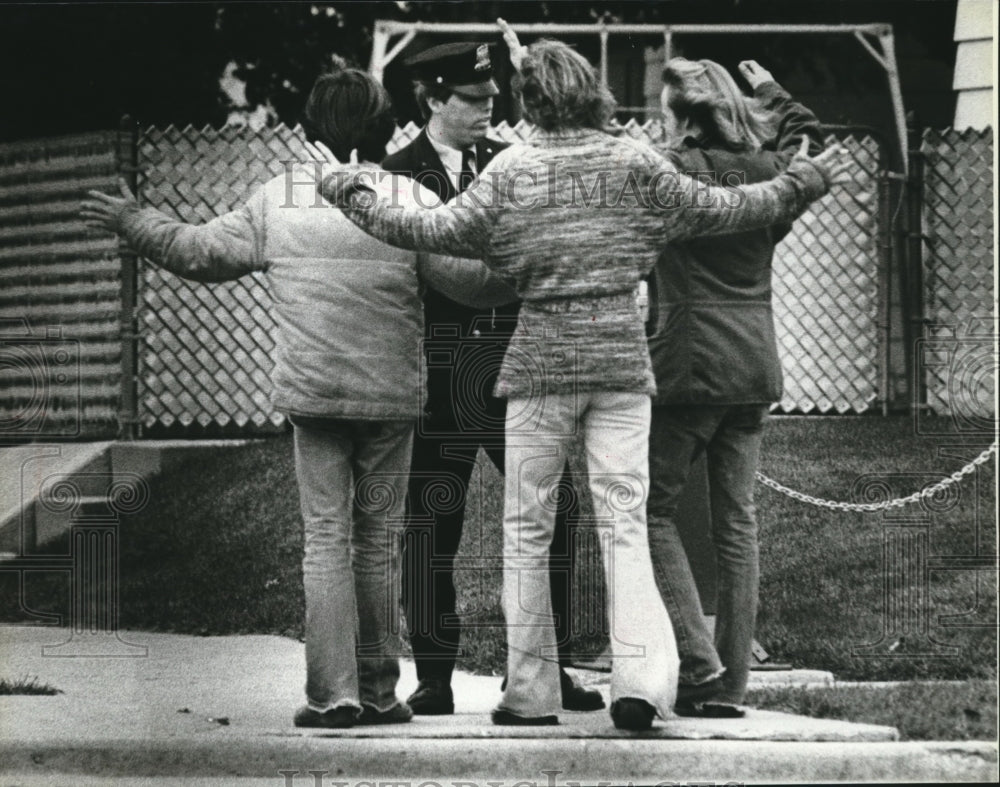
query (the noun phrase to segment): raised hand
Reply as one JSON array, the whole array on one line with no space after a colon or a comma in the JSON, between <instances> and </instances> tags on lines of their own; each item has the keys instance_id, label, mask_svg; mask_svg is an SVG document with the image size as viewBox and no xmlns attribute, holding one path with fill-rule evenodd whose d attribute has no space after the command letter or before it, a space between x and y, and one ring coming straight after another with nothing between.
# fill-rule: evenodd
<instances>
[{"instance_id":1,"label":"raised hand","mask_svg":"<svg viewBox=\"0 0 1000 787\"><path fill-rule=\"evenodd\" d=\"M759 85L769 81L773 81L773 76L769 71L761 66L755 60L747 60L739 63L738 68L739 72L746 80L752 89L756 90Z\"/></svg>"},{"instance_id":2,"label":"raised hand","mask_svg":"<svg viewBox=\"0 0 1000 787\"><path fill-rule=\"evenodd\" d=\"M119 178L119 190L122 197L116 197L92 190L86 193L93 199L82 202L79 216L89 228L120 234L124 214L140 209L135 197L124 179Z\"/></svg>"},{"instance_id":3,"label":"raised hand","mask_svg":"<svg viewBox=\"0 0 1000 787\"><path fill-rule=\"evenodd\" d=\"M803 136L801 145L793 159L803 159L810 162L823 172L828 185L838 185L850 181L850 169L852 162L848 149L837 143L826 148L815 156L809 156L808 152L809 146L809 137Z\"/></svg>"},{"instance_id":4,"label":"raised hand","mask_svg":"<svg viewBox=\"0 0 1000 787\"><path fill-rule=\"evenodd\" d=\"M527 53L527 48L521 44L516 33L503 18L498 18L497 23L502 33L503 38L509 49L511 63L515 70L520 71L524 59Z\"/></svg>"},{"instance_id":5,"label":"raised hand","mask_svg":"<svg viewBox=\"0 0 1000 787\"><path fill-rule=\"evenodd\" d=\"M342 164L336 157L334 153L322 142L318 140L314 143L307 141L305 143L306 150L317 160L323 161L336 167ZM353 165L358 163L358 156L357 149L353 149L350 154L348 163Z\"/></svg>"}]
</instances>

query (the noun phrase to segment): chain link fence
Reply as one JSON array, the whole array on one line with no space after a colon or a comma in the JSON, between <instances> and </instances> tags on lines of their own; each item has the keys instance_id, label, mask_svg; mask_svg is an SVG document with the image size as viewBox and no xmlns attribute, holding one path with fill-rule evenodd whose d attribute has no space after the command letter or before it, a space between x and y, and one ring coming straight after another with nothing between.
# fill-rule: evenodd
<instances>
[{"instance_id":1,"label":"chain link fence","mask_svg":"<svg viewBox=\"0 0 1000 787\"><path fill-rule=\"evenodd\" d=\"M140 201L187 222L202 223L243 203L257 185L284 171L284 162L305 156L302 131L281 126L267 130L150 128L131 139L113 131L87 137L85 150L74 140L38 140L8 145L0 173L0 278L8 289L0 300L0 322L18 335L0 337L0 420L10 438L28 435L113 437L134 420L145 434L262 433L284 428L269 402L274 325L264 278L255 276L224 284L192 284L142 261L134 285L121 278L133 267L112 239L85 230L75 213L84 188L113 189L114 171L135 175ZM841 140L853 157L851 182L815 203L778 247L774 268L776 330L785 370L786 393L776 410L807 413L862 413L885 399L890 334L887 316L889 265L901 270L902 258L890 221L898 206L888 204L883 152L874 136L857 133ZM922 254L922 289L903 310L923 314L926 329L918 335L914 384L926 383L927 404L935 413L959 416L980 425L993 423L996 367L993 273L992 133L948 130L923 133ZM55 328L81 352L72 356L71 376L46 358L29 368L23 356L47 346L25 327ZM665 138L659 122L628 122L621 132L658 146ZM529 126L500 123L492 135L510 142L525 140ZM420 131L412 124L397 131L389 150L408 144ZM41 375L63 375L32 383L35 366ZM134 291L136 320L130 325Z\"/></svg>"},{"instance_id":2,"label":"chain link fence","mask_svg":"<svg viewBox=\"0 0 1000 787\"><path fill-rule=\"evenodd\" d=\"M778 248L775 263L776 325L786 373L786 394L779 406L783 412L865 412L879 396L878 329L880 303L877 212L878 144L869 137L842 139L854 159L851 182L813 205ZM146 263L139 279L139 322L142 345L139 354L139 421L145 428L236 427L242 432L269 431L283 423L281 415L272 411L268 399L274 325L263 280L255 276L221 285L192 284ZM284 162L305 157L302 131L281 126L257 132L231 129L147 129L138 140L140 201L185 221L202 223L241 204L254 188L284 170ZM662 127L655 120L642 125L630 120L622 132L655 145L663 141ZM491 135L509 142L524 141L531 129L523 123L497 125ZM389 146L390 152L408 144L420 131L411 123L397 132Z\"/></svg>"},{"instance_id":3,"label":"chain link fence","mask_svg":"<svg viewBox=\"0 0 1000 787\"><path fill-rule=\"evenodd\" d=\"M917 359L918 373L926 385L926 403L935 414L954 416L964 422L963 432L978 425L987 429L995 417L995 380L997 368L994 275L993 130L925 130L921 147L923 159L923 242L924 319L927 326Z\"/></svg>"},{"instance_id":4,"label":"chain link fence","mask_svg":"<svg viewBox=\"0 0 1000 787\"><path fill-rule=\"evenodd\" d=\"M886 392L880 390L880 333L878 329L888 307L888 294L884 288L886 261L879 256L879 239L878 210L879 145L872 137L847 137L840 141L853 158L849 180L813 204L776 248L773 272L775 326L784 373L784 395L778 407L784 412L863 413Z\"/></svg>"},{"instance_id":5,"label":"chain link fence","mask_svg":"<svg viewBox=\"0 0 1000 787\"><path fill-rule=\"evenodd\" d=\"M269 374L274 345L274 321L270 312L270 298L261 275L254 274L233 282L207 285L189 282L151 264L141 264L138 318L142 340L138 374L139 422L145 427L236 427L246 432L267 432L282 424L283 417L271 409ZM139 201L189 223L203 223L242 204L254 188L284 171L284 161L308 159L301 130L280 126L259 131L240 129L147 129L138 141Z\"/></svg>"}]
</instances>

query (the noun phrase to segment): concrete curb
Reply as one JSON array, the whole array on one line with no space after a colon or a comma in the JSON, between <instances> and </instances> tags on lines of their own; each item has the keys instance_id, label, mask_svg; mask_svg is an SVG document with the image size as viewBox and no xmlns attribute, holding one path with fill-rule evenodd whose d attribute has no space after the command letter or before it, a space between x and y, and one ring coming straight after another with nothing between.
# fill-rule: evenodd
<instances>
[{"instance_id":1,"label":"concrete curb","mask_svg":"<svg viewBox=\"0 0 1000 787\"><path fill-rule=\"evenodd\" d=\"M997 782L997 745L984 742L940 743L842 743L612 739L460 739L346 738L338 736L291 735L223 740L211 735L145 742L132 739L79 741L64 746L53 742L0 744L0 754L6 773L37 777L75 774L114 777L186 777L270 778L289 787L394 781L403 785L429 782L456 787L475 787L489 780L492 787L526 781L544 787L555 785L700 782L787 783L791 782L954 781Z\"/></svg>"},{"instance_id":2,"label":"concrete curb","mask_svg":"<svg viewBox=\"0 0 1000 787\"><path fill-rule=\"evenodd\" d=\"M203 637L123 630L114 637L71 637L65 628L0 626L0 662L9 676L32 676L63 691L55 696L0 696L0 784L44 783L62 776L82 779L175 781L255 779L286 787L405 787L430 782L423 787L502 787L522 781L539 785L659 783L670 782L996 781L998 747L992 742L899 743L894 728L752 710L741 720L672 718L637 736L615 730L607 713L561 713L558 728L496 728L488 717L499 696L499 678L455 673L456 715L447 717L418 717L410 724L325 731L294 729L291 713L302 701L303 645L295 640L271 636ZM398 694L404 698L417 682L412 662L404 661ZM108 649L83 653L90 638Z\"/></svg>"}]
</instances>

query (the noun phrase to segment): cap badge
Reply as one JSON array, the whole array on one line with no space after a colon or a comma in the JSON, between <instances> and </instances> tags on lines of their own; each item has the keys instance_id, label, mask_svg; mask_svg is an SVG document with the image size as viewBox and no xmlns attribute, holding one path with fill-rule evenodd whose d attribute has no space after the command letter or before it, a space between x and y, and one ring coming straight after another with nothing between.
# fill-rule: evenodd
<instances>
[{"instance_id":1,"label":"cap badge","mask_svg":"<svg viewBox=\"0 0 1000 787\"><path fill-rule=\"evenodd\" d=\"M488 44L481 44L476 51L476 58L475 71L487 70L491 67Z\"/></svg>"}]
</instances>

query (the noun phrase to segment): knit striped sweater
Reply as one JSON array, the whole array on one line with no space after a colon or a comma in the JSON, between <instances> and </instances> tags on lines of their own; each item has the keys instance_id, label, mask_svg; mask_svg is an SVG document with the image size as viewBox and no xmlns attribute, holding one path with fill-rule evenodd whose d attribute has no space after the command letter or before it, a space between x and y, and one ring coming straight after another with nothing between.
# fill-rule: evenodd
<instances>
[{"instance_id":1,"label":"knit striped sweater","mask_svg":"<svg viewBox=\"0 0 1000 787\"><path fill-rule=\"evenodd\" d=\"M494 393L510 399L593 391L656 393L642 320L635 296L641 277L649 273L667 242L704 235L730 233L791 220L828 189L827 173L807 159L795 159L786 172L772 181L736 189L716 188L692 181L647 145L594 130L578 129L559 133L534 132L529 144L516 144L499 153L467 192L446 206L425 210L397 197L393 190L415 188L407 178L368 170L334 173L323 180L323 196L342 207L351 221L376 238L401 248L483 259L489 267L512 283L522 301L518 325L507 350ZM719 175L720 182L737 182L738 175Z\"/></svg>"}]
</instances>

